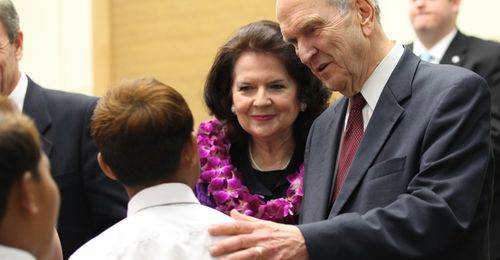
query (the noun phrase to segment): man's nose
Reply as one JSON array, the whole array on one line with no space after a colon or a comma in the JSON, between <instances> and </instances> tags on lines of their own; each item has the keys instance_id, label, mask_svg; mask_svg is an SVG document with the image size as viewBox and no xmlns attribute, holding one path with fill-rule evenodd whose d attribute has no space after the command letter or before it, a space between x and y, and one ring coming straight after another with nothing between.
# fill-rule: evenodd
<instances>
[{"instance_id":1,"label":"man's nose","mask_svg":"<svg viewBox=\"0 0 500 260\"><path fill-rule=\"evenodd\" d=\"M417 7L420 7L424 5L426 1L427 0L412 0Z\"/></svg>"},{"instance_id":2,"label":"man's nose","mask_svg":"<svg viewBox=\"0 0 500 260\"><path fill-rule=\"evenodd\" d=\"M310 43L305 40L298 40L297 45L296 52L300 59L302 63L306 64L306 65L310 64L312 58L317 52L316 48L313 47Z\"/></svg>"}]
</instances>

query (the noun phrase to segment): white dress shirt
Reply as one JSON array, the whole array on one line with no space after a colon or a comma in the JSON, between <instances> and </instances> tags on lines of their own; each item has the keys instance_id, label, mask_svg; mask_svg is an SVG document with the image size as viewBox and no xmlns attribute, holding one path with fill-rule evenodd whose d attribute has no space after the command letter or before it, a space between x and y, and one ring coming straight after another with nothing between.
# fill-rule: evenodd
<instances>
[{"instance_id":1,"label":"white dress shirt","mask_svg":"<svg viewBox=\"0 0 500 260\"><path fill-rule=\"evenodd\" d=\"M3 260L36 260L34 256L28 252L17 248L9 247L4 245L0 245L0 259Z\"/></svg>"},{"instance_id":2,"label":"white dress shirt","mask_svg":"<svg viewBox=\"0 0 500 260\"><path fill-rule=\"evenodd\" d=\"M400 43L396 43L390 51L378 65L363 85L361 89L361 93L368 104L362 109L363 123L364 130L365 130L372 115L381 94L392 73L397 65L402 56L404 51L404 46ZM349 102L345 119L344 126L344 131L349 116L350 106L350 102Z\"/></svg>"},{"instance_id":3,"label":"white dress shirt","mask_svg":"<svg viewBox=\"0 0 500 260\"><path fill-rule=\"evenodd\" d=\"M21 72L20 79L18 83L14 89L9 96L9 97L14 103L20 112L21 111L22 111L27 90L28 84L28 80L26 74L25 74Z\"/></svg>"},{"instance_id":4,"label":"white dress shirt","mask_svg":"<svg viewBox=\"0 0 500 260\"><path fill-rule=\"evenodd\" d=\"M414 42L413 47L413 51L415 55L420 57L423 53L427 53L431 55L432 57L431 63L439 64L444 55L452 41L458 32L456 28L455 28L435 44L432 48L427 50L421 42L420 40L416 39Z\"/></svg>"},{"instance_id":5,"label":"white dress shirt","mask_svg":"<svg viewBox=\"0 0 500 260\"><path fill-rule=\"evenodd\" d=\"M221 238L211 237L207 231L210 224L232 221L230 217L218 211L200 204L196 198L191 188L184 184L178 183L166 183L144 189L132 197L128 205L128 213L126 218L108 229L78 249L69 259L75 260L84 259L104 259L108 260L119 259L123 260L130 259L212 259L207 248L216 240Z\"/></svg>"}]
</instances>

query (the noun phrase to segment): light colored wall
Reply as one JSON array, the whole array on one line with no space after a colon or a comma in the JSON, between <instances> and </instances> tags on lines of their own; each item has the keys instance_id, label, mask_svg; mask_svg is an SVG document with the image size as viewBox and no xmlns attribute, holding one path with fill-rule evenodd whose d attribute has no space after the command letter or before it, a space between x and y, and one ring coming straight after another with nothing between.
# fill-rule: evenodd
<instances>
[{"instance_id":1,"label":"light colored wall","mask_svg":"<svg viewBox=\"0 0 500 260\"><path fill-rule=\"evenodd\" d=\"M205 79L217 51L236 31L241 26L254 21L264 19L274 19L274 0L218 0L214 1L186 0L179 1L169 0L93 0L94 10L93 18L96 35L101 35L101 39L95 39L96 53L94 65L95 85L95 93L99 95L103 94L109 85L124 79L146 76L154 77L178 90L186 99L194 115L196 124L210 117L203 103L202 92ZM102 12L98 11L98 7L108 11ZM104 31L108 31L109 36L104 35Z\"/></svg>"},{"instance_id":2,"label":"light colored wall","mask_svg":"<svg viewBox=\"0 0 500 260\"><path fill-rule=\"evenodd\" d=\"M94 59L100 62L93 49L92 12L92 0L46 0L42 1L26 0L13 0L21 18L21 26L25 36L24 57L21 63L22 69L38 82L47 87L85 93L94 93ZM172 0L161 0L169 7L168 16L161 16L156 19L167 20L176 25L187 34L191 31L196 34L212 25L220 27L217 34L205 35L213 45L196 51L209 52L208 56L215 54L215 47L224 41L232 30L250 19L265 18L274 19L274 1L270 0L253 1L243 0L219 0L213 1L191 0L176 1ZM500 0L462 0L461 12L459 16L459 27L466 33L490 39L500 40L500 32L496 25L500 23L500 18L496 11L500 9ZM387 33L391 38L404 42L412 41L414 35L407 16L408 0L379 0L382 11L382 23ZM204 77L191 78L190 82L183 83L182 78L189 79L185 72L180 72L173 81L176 85L188 87L199 87ZM152 0L137 1L133 0L114 0L115 5L133 4L147 6ZM188 70L193 68L188 60L170 59L171 64L180 64ZM213 12L213 18L205 22L198 22L200 13L206 13ZM203 59L196 67L205 66L204 71L208 70L211 59ZM191 48L199 39L192 36L184 47ZM153 28L146 26L142 29L160 33L164 28ZM191 102L201 102L201 97ZM103 34L113 32L103 30ZM104 10L111 12L120 8L116 9ZM114 76L126 76L118 73ZM157 50L160 56L163 51ZM108 0L94 0L99 2ZM192 12L185 10L192 8ZM217 9L210 8L215 5Z\"/></svg>"},{"instance_id":3,"label":"light colored wall","mask_svg":"<svg viewBox=\"0 0 500 260\"><path fill-rule=\"evenodd\" d=\"M92 93L92 52L90 22L90 0L45 0L41 1L31 0L13 0L20 17L21 29L24 34L24 55L21 61L21 69L37 82L45 87L83 93Z\"/></svg>"}]
</instances>

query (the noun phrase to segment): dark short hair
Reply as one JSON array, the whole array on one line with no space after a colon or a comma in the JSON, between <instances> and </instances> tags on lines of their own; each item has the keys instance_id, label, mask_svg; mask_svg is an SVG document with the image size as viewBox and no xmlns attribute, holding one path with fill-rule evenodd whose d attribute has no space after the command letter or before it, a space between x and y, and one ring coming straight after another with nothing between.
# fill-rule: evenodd
<instances>
[{"instance_id":1,"label":"dark short hair","mask_svg":"<svg viewBox=\"0 0 500 260\"><path fill-rule=\"evenodd\" d=\"M38 167L41 157L41 141L37 130L32 120L18 111L6 96L0 96L0 221L4 217L8 199L8 195L14 183L21 179L25 172L30 172L36 180L39 178Z\"/></svg>"},{"instance_id":2,"label":"dark short hair","mask_svg":"<svg viewBox=\"0 0 500 260\"><path fill-rule=\"evenodd\" d=\"M0 0L0 21L3 25L4 26L6 31L9 38L9 42L12 43L17 39L17 36L20 30L19 19L19 17L15 8L13 4L10 0Z\"/></svg>"},{"instance_id":3,"label":"dark short hair","mask_svg":"<svg viewBox=\"0 0 500 260\"><path fill-rule=\"evenodd\" d=\"M193 129L193 116L183 97L174 89L153 78L142 78L133 80L124 81L109 90L103 98L99 101L91 121L91 132L103 159L110 167L121 183L128 186L139 185L150 185L173 176L179 167L181 153L184 146L190 139Z\"/></svg>"},{"instance_id":4,"label":"dark short hair","mask_svg":"<svg viewBox=\"0 0 500 260\"><path fill-rule=\"evenodd\" d=\"M245 139L249 135L240 126L235 115L231 111L232 102L231 91L234 74L234 66L238 58L245 52L263 53L273 55L281 61L290 77L294 80L298 88L298 100L307 105L307 109L300 113L294 124L294 132L296 137L305 140L312 122L328 105L328 101L331 93L311 72L300 60L296 54L294 47L284 41L278 23L265 20L245 25L225 44L219 50L207 77L204 89L204 99L210 113L227 125L229 137L232 142L238 142Z\"/></svg>"}]
</instances>

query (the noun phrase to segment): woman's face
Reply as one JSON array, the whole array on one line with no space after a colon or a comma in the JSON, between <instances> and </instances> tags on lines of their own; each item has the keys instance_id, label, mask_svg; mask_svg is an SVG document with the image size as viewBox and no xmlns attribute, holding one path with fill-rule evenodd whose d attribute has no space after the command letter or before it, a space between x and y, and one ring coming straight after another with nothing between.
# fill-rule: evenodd
<instances>
[{"instance_id":1,"label":"woman's face","mask_svg":"<svg viewBox=\"0 0 500 260\"><path fill-rule=\"evenodd\" d=\"M233 76L233 84L231 87L232 99L236 116L241 127L255 139L264 140L276 140L276 138L287 138L293 134L292 126L300 111L300 102L298 96L298 88L295 82L288 74L284 66L278 58L271 54L250 52L244 52L237 60L234 67Z\"/></svg>"}]
</instances>

